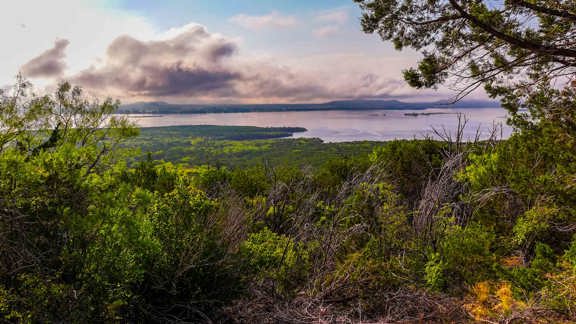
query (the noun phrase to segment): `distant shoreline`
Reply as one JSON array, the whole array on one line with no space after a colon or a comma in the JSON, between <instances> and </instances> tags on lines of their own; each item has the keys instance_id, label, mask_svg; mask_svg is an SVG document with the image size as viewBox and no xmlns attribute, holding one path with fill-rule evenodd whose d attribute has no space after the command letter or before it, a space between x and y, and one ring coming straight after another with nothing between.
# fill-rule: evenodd
<instances>
[{"instance_id":1,"label":"distant shoreline","mask_svg":"<svg viewBox=\"0 0 576 324\"><path fill-rule=\"evenodd\" d=\"M221 114L244 113L265 113L270 112L270 113L293 112L311 112L324 111L328 112L333 111L356 111L360 112L375 111L413 110L442 109L486 109L501 108L499 107L428 107L424 108L336 108L324 109L320 108L292 109L240 109L236 110L216 108L212 109L207 109L184 111L168 111L164 110L160 111L131 111L119 110L113 114L132 115L144 115L140 118L159 117L163 115L188 115L211 114ZM447 112L445 113L430 113L430 115L435 114L450 114Z\"/></svg>"},{"instance_id":2,"label":"distant shoreline","mask_svg":"<svg viewBox=\"0 0 576 324\"><path fill-rule=\"evenodd\" d=\"M203 105L171 104L159 102L138 103L121 106L116 114L164 114L168 115L181 114L200 114L223 113L241 113L264 112L295 112L318 111L365 111L388 110L415 110L438 109L475 109L500 108L500 104L496 102L486 101L476 101L460 102L453 104L448 104L440 102L416 103L407 103L393 100L391 101L340 101L318 104L269 104L247 105Z\"/></svg>"}]
</instances>

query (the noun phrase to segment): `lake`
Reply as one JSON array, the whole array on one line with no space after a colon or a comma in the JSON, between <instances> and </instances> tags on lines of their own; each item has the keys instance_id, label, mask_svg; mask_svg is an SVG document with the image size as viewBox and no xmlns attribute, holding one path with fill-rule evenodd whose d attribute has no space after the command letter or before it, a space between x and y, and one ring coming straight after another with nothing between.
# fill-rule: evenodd
<instances>
[{"instance_id":1,"label":"lake","mask_svg":"<svg viewBox=\"0 0 576 324\"><path fill-rule=\"evenodd\" d=\"M295 134L294 138L319 138L326 142L375 141L384 141L396 139L404 139L423 138L427 136L435 137L432 129L444 129L453 134L458 126L458 114L462 114L468 118L468 123L464 133L467 140L473 139L478 129L483 138L489 136L491 129L496 125L502 129L498 132L504 138L509 137L512 131L506 124L506 111L501 108L461 109L445 109L435 108L422 110L381 110L359 111L313 111L231 113L203 114L126 115L140 127L182 126L189 125L253 126L264 127L305 127L308 131Z\"/></svg>"}]
</instances>

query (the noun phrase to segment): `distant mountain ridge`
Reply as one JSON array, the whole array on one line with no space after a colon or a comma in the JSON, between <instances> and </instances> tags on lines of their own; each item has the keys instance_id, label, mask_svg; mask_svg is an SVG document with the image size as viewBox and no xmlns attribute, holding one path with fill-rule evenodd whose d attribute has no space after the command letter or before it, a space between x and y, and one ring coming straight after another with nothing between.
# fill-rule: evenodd
<instances>
[{"instance_id":1,"label":"distant mountain ridge","mask_svg":"<svg viewBox=\"0 0 576 324\"><path fill-rule=\"evenodd\" d=\"M461 109L478 108L495 108L500 107L500 103L493 101L484 101L478 100L462 101L452 104L445 101L410 103L396 100L349 100L345 101L335 101L317 104L235 104L213 105L185 104L173 104L162 102L144 102L122 105L117 113L128 114L157 113L160 114L192 114L215 113L265 112L304 111L343 110L351 111L358 110L421 110L431 108L457 108Z\"/></svg>"}]
</instances>

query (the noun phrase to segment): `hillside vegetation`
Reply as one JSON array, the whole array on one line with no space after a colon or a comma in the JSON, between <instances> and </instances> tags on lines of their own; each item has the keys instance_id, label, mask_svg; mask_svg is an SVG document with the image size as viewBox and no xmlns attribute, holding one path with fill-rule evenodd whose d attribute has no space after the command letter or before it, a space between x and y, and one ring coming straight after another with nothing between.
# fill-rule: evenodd
<instances>
[{"instance_id":1,"label":"hillside vegetation","mask_svg":"<svg viewBox=\"0 0 576 324\"><path fill-rule=\"evenodd\" d=\"M354 323L358 322L441 323L576 323L576 56L576 5L574 0L487 1L475 0L355 0L363 11L362 26L367 33L376 33L399 49L410 48L423 54L419 65L403 72L408 85L421 89L447 84L458 90L457 100L481 88L509 110L509 122L517 131L508 139L461 143L462 126L452 135L444 134L444 140L394 141L380 145L326 146L312 140L275 140L245 141L170 135L177 143L137 136L138 131L116 114L119 104L110 100L91 102L84 99L81 90L64 82L53 96L35 96L25 81L0 94L0 321L8 323L262 323ZM277 162L267 161L266 152L278 152L280 146L289 148ZM135 144L151 152L148 156L130 153ZM341 148L354 159L338 153Z\"/></svg>"},{"instance_id":2,"label":"hillside vegetation","mask_svg":"<svg viewBox=\"0 0 576 324\"><path fill-rule=\"evenodd\" d=\"M456 137L443 140L396 141L373 146L370 153L351 160L337 155L311 166L262 163L230 165L174 164L131 154L126 146L139 132L122 119L108 117L118 107L113 101L91 102L84 100L80 90L64 83L54 96L31 96L27 83L20 83L0 98L0 322L239 322L419 322L515 321L570 322L576 318L576 238L576 152L573 129L565 123L542 121L513 135L509 140L462 144ZM304 146L320 145L312 141L300 143ZM573 119L574 109L564 115ZM286 159L298 153L289 150ZM222 149L215 139L214 150Z\"/></svg>"}]
</instances>

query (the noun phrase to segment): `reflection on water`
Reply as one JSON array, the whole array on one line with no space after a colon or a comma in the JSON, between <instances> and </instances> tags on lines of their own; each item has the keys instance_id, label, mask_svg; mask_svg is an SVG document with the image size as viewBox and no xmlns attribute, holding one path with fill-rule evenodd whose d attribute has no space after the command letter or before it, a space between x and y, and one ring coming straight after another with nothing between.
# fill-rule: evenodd
<instances>
[{"instance_id":1,"label":"reflection on water","mask_svg":"<svg viewBox=\"0 0 576 324\"><path fill-rule=\"evenodd\" d=\"M502 134L505 139L511 134L511 128L506 125L506 110L499 108L488 108L484 109L442 109L406 110L350 111L314 111L280 112L226 113L218 114L185 114L151 115L128 115L139 127L179 126L188 125L214 125L276 127L305 127L307 132L295 134L294 137L319 138L327 142L340 142L370 140L375 141L382 141L396 139L405 139L422 138L426 136L434 136L433 129L445 129L452 133L456 130L458 123L458 114L462 114L468 118L468 125L465 131L465 139L473 139L478 129L483 138L487 137L494 125L500 125L502 129Z\"/></svg>"}]
</instances>

